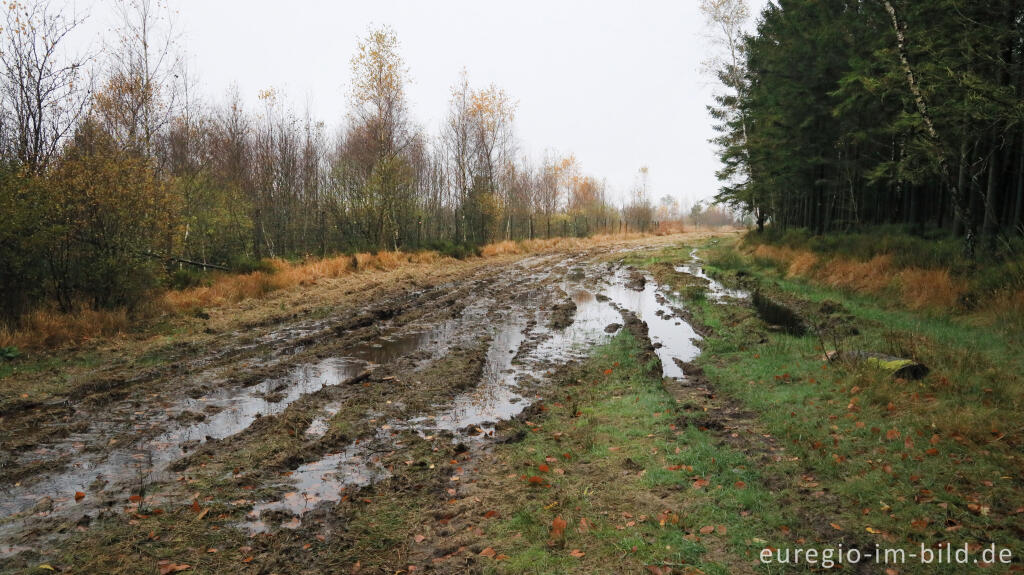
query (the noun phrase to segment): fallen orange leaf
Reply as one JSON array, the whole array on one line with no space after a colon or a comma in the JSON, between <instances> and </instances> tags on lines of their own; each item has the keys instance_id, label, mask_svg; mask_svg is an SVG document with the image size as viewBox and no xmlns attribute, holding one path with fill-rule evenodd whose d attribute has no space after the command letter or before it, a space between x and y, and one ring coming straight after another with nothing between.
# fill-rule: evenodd
<instances>
[{"instance_id":1,"label":"fallen orange leaf","mask_svg":"<svg viewBox=\"0 0 1024 575\"><path fill-rule=\"evenodd\" d=\"M564 531L567 525L567 522L559 516L553 520L550 532L551 538L560 538L564 535Z\"/></svg>"},{"instance_id":2,"label":"fallen orange leaf","mask_svg":"<svg viewBox=\"0 0 1024 575\"><path fill-rule=\"evenodd\" d=\"M158 567L160 575L165 575L172 573L186 570L190 568L190 564L179 564L166 560L158 561Z\"/></svg>"}]
</instances>

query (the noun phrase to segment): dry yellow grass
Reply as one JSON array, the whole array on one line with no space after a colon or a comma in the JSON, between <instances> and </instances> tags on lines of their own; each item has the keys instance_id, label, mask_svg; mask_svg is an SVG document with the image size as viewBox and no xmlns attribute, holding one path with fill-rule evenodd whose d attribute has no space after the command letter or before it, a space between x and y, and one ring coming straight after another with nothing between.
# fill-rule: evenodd
<instances>
[{"instance_id":1,"label":"dry yellow grass","mask_svg":"<svg viewBox=\"0 0 1024 575\"><path fill-rule=\"evenodd\" d=\"M516 255L522 253L520 245L515 242L508 240L500 242L486 245L481 250L481 257L491 257L499 255Z\"/></svg>"},{"instance_id":2,"label":"dry yellow grass","mask_svg":"<svg viewBox=\"0 0 1024 575\"><path fill-rule=\"evenodd\" d=\"M1013 332L1024 332L1024 290L1003 290L990 296L989 300L970 318L974 325L986 325L997 326L1001 329Z\"/></svg>"},{"instance_id":3,"label":"dry yellow grass","mask_svg":"<svg viewBox=\"0 0 1024 575\"><path fill-rule=\"evenodd\" d=\"M896 290L904 307L917 310L925 309L952 310L968 289L967 282L952 277L947 269L928 269L912 267L896 269L889 255L876 256L867 262L838 257L823 262L817 255L809 251L760 244L751 253L754 257L767 259L787 265L787 276L808 279L823 285L852 292L876 295L891 290ZM989 305L1004 305L994 300ZM1011 298L1003 303L1009 305Z\"/></svg>"},{"instance_id":4,"label":"dry yellow grass","mask_svg":"<svg viewBox=\"0 0 1024 575\"><path fill-rule=\"evenodd\" d=\"M81 343L93 338L115 336L127 330L131 325L127 313L124 309L108 310L96 310L86 309L68 314L46 309L38 309L24 316L18 329L11 329L6 326L0 327L0 347L14 346L24 349L48 348Z\"/></svg>"},{"instance_id":5,"label":"dry yellow grass","mask_svg":"<svg viewBox=\"0 0 1024 575\"><path fill-rule=\"evenodd\" d=\"M757 258L761 258L773 260L788 265L798 256L798 251L787 247L780 247L768 245L758 245L751 254Z\"/></svg>"},{"instance_id":6,"label":"dry yellow grass","mask_svg":"<svg viewBox=\"0 0 1024 575\"><path fill-rule=\"evenodd\" d=\"M890 255L881 255L866 261L860 261L841 258L834 258L819 268L815 279L824 284L829 286L861 293L877 294L887 289L895 278Z\"/></svg>"},{"instance_id":7,"label":"dry yellow grass","mask_svg":"<svg viewBox=\"0 0 1024 575\"><path fill-rule=\"evenodd\" d=\"M931 270L916 268L903 269L899 274L902 301L905 306L911 309L923 309L930 308L951 310L955 308L961 296L968 290L965 282L954 280L947 270Z\"/></svg>"},{"instance_id":8,"label":"dry yellow grass","mask_svg":"<svg viewBox=\"0 0 1024 575\"><path fill-rule=\"evenodd\" d=\"M336 278L353 273L370 270L394 270L406 265L430 265L446 258L434 252L409 253L388 251L375 254L363 253L320 259L311 259L301 263L293 264L281 259L272 260L273 274L260 271L242 275L218 275L210 285L166 292L162 298L169 308L176 311L185 311L264 297L274 291L299 286L314 285L324 278Z\"/></svg>"},{"instance_id":9,"label":"dry yellow grass","mask_svg":"<svg viewBox=\"0 0 1024 575\"><path fill-rule=\"evenodd\" d=\"M819 263L819 258L810 252L798 253L790 262L787 272L787 276L807 276L811 274L814 268Z\"/></svg>"}]
</instances>

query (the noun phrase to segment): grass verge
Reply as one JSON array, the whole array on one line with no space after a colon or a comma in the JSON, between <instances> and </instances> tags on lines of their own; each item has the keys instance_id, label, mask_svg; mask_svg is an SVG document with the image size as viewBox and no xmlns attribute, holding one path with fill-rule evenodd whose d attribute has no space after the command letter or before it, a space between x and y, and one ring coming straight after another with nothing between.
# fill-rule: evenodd
<instances>
[{"instance_id":1,"label":"grass verge","mask_svg":"<svg viewBox=\"0 0 1024 575\"><path fill-rule=\"evenodd\" d=\"M756 290L795 309L813 329L806 337L794 337L763 323L748 304L734 300L719 304L704 298L688 301L689 310L714 336L706 340L700 362L716 390L756 414L765 432L785 447L792 459L758 467L786 519L785 527L762 535L774 549L841 543L861 549L894 548L920 554L922 549L969 548L971 565L923 564L917 560L871 567L886 573L961 573L979 567L972 562L991 546L1012 551L1016 563L996 568L1019 568L1024 545L1021 447L1024 443L1024 421L1019 417L1023 392L1019 343L1004 332L971 325L947 315L894 309L885 299L802 281L772 263L724 242L705 252L708 273L729 284ZM929 366L932 371L922 380L904 381L864 363L829 362L822 355L829 348L878 352L912 358ZM693 277L671 271L688 249L675 249L651 256L643 263L671 287L684 291Z\"/></svg>"}]
</instances>

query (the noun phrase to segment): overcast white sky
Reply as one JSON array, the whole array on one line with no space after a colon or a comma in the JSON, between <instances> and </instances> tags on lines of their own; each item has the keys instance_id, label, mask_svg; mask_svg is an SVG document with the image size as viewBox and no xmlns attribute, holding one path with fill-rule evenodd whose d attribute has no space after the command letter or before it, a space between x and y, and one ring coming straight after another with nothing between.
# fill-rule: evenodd
<instances>
[{"instance_id":1,"label":"overcast white sky","mask_svg":"<svg viewBox=\"0 0 1024 575\"><path fill-rule=\"evenodd\" d=\"M253 110L258 90L274 86L299 110L308 102L317 117L336 127L345 115L350 60L358 40L371 25L388 24L395 29L413 79L407 93L415 120L433 134L446 112L450 88L464 66L474 86L496 83L518 100L517 130L522 151L538 159L545 149L576 154L586 172L606 179L612 191L619 195L629 189L640 166L649 165L653 196L670 194L687 203L714 195L718 185L714 175L718 163L708 139L713 135L705 108L714 87L700 69L709 49L697 0L615 1L362 0L358 1L168 0L177 17L182 43L203 93L211 100L222 101L230 83L235 82ZM88 10L90 35L97 36L118 22L111 0L77 0L78 8ZM767 0L751 0L752 12L756 15Z\"/></svg>"}]
</instances>

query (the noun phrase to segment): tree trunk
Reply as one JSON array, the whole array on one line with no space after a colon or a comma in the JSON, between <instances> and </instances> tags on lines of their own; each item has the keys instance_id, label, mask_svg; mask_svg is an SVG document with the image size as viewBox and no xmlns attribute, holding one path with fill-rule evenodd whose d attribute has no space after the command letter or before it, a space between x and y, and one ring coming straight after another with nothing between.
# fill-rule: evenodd
<instances>
[{"instance_id":1,"label":"tree trunk","mask_svg":"<svg viewBox=\"0 0 1024 575\"><path fill-rule=\"evenodd\" d=\"M996 212L998 189L999 166L1000 152L997 145L997 138L993 135L991 144L986 189L984 200L984 216L982 228L982 234L985 239L985 244L989 247L993 247L999 219Z\"/></svg>"},{"instance_id":2,"label":"tree trunk","mask_svg":"<svg viewBox=\"0 0 1024 575\"><path fill-rule=\"evenodd\" d=\"M968 143L966 133L961 142L959 167L958 172L958 186L961 191L967 188ZM955 228L954 232L958 236L965 234L966 222L961 218L961 214L954 212ZM951 196L954 190L950 190Z\"/></svg>"},{"instance_id":3,"label":"tree trunk","mask_svg":"<svg viewBox=\"0 0 1024 575\"><path fill-rule=\"evenodd\" d=\"M1015 209L1012 221L1012 226L1014 230L1021 231L1022 219L1022 215L1024 215L1024 139L1023 137L1020 146L1020 154L1019 159Z\"/></svg>"},{"instance_id":4,"label":"tree trunk","mask_svg":"<svg viewBox=\"0 0 1024 575\"><path fill-rule=\"evenodd\" d=\"M944 145L935 128L925 99L919 87L907 54L904 26L900 21L890 0L884 0L884 5L890 16L897 40L897 48L908 86L920 115L925 125L925 130L929 140L937 150L941 174L950 187L953 208L959 219L967 223L963 249L965 254L969 259L973 259L975 254L974 246L976 225L970 213L970 209L965 203L955 180L952 175Z\"/></svg>"},{"instance_id":5,"label":"tree trunk","mask_svg":"<svg viewBox=\"0 0 1024 575\"><path fill-rule=\"evenodd\" d=\"M263 230L261 214L261 208L255 208L253 226L254 258L257 262L262 259Z\"/></svg>"}]
</instances>

